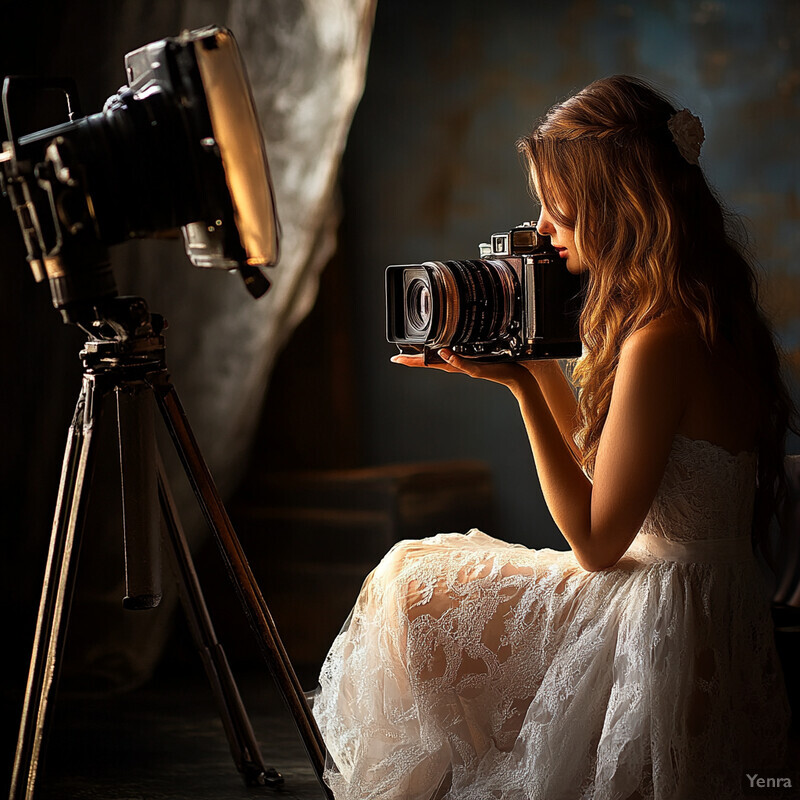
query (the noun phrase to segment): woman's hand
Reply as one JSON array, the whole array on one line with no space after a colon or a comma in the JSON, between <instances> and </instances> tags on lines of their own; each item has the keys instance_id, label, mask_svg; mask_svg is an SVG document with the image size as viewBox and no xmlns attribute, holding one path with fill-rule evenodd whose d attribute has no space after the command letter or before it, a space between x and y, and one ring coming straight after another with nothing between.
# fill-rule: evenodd
<instances>
[{"instance_id":1,"label":"woman's hand","mask_svg":"<svg viewBox=\"0 0 800 800\"><path fill-rule=\"evenodd\" d=\"M469 358L456 355L450 350L445 348L438 351L438 355L443 359L445 363L437 363L425 364L423 355L410 355L402 354L392 357L391 362L413 367L424 367L437 369L448 372L465 374L471 377L492 381L506 386L514 392L523 384L532 378L532 372L517 363L502 362L488 363Z\"/></svg>"}]
</instances>

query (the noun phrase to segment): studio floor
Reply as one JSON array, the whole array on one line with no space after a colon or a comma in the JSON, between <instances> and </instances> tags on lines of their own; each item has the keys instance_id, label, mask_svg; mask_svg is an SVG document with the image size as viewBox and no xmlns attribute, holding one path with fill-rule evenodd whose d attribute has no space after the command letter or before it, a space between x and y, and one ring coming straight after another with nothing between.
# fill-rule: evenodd
<instances>
[{"instance_id":1,"label":"studio floor","mask_svg":"<svg viewBox=\"0 0 800 800\"><path fill-rule=\"evenodd\" d=\"M235 676L261 749L265 766L277 769L285 779L282 787L248 787L234 765L207 681L199 668L160 670L146 686L131 692L99 698L66 693L58 696L49 745L37 789L37 800L252 800L259 798L279 800L324 800L325 795L318 783L292 719L274 685L266 667ZM787 764L800 764L800 737L794 735ZM13 752L13 745L5 754L7 760Z\"/></svg>"},{"instance_id":2,"label":"studio floor","mask_svg":"<svg viewBox=\"0 0 800 800\"><path fill-rule=\"evenodd\" d=\"M50 740L37 792L37 800L218 800L253 800L260 797L290 800L325 800L291 717L266 668L236 678L262 752L265 766L277 769L285 779L282 788L248 787L235 767L210 689L202 672L159 674L142 689L101 699L74 695L59 696Z\"/></svg>"}]
</instances>

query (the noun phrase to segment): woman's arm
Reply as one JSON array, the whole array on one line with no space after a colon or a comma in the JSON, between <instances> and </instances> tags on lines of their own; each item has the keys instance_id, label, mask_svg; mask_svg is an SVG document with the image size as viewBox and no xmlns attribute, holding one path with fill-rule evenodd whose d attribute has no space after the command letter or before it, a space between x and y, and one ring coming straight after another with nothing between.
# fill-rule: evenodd
<instances>
[{"instance_id":1,"label":"woman's arm","mask_svg":"<svg viewBox=\"0 0 800 800\"><path fill-rule=\"evenodd\" d=\"M518 400L530 441L544 496L554 519L583 567L592 571L610 567L623 555L638 531L651 505L662 478L674 437L686 405L685 388L681 368L682 338L670 324L655 323L633 334L622 347L609 410L599 444L594 470L594 482L590 482L568 454L550 414L542 414L545 402L540 388L531 381L510 387Z\"/></svg>"},{"instance_id":2,"label":"woman's arm","mask_svg":"<svg viewBox=\"0 0 800 800\"><path fill-rule=\"evenodd\" d=\"M518 401L526 427L545 500L554 519L582 566L591 572L612 566L624 554L643 522L663 476L675 432L685 409L687 392L680 362L686 341L671 323L657 321L634 333L622 347L609 410L597 452L593 482L581 471L535 376L517 364L483 364L442 351L447 363L440 368L502 383L510 389ZM403 356L395 358L401 363L420 364Z\"/></svg>"},{"instance_id":3,"label":"woman's arm","mask_svg":"<svg viewBox=\"0 0 800 800\"><path fill-rule=\"evenodd\" d=\"M557 361L548 359L526 362L522 363L524 367L534 376L543 394L544 398L565 442L569 446L574 458L580 462L580 451L574 440L574 435L578 425L578 404L572 388Z\"/></svg>"}]
</instances>

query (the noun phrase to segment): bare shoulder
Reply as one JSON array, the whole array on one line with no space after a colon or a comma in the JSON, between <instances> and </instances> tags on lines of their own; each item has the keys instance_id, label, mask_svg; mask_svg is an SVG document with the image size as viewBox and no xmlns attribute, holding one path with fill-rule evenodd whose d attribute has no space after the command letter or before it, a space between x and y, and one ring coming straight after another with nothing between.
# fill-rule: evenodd
<instances>
[{"instance_id":1,"label":"bare shoulder","mask_svg":"<svg viewBox=\"0 0 800 800\"><path fill-rule=\"evenodd\" d=\"M691 438L710 441L734 452L751 449L755 440L759 414L751 383L732 354L726 352L724 343L718 343L713 350L706 345L696 320L684 312L677 310L663 315L631 334L621 348L618 374L642 395L649 385L648 403L665 403L678 410L676 431Z\"/></svg>"},{"instance_id":2,"label":"bare shoulder","mask_svg":"<svg viewBox=\"0 0 800 800\"><path fill-rule=\"evenodd\" d=\"M705 346L696 321L686 313L680 310L671 310L646 324L632 333L621 346L620 361L641 363L643 361L660 360L665 368L679 366L685 367L702 356Z\"/></svg>"}]
</instances>

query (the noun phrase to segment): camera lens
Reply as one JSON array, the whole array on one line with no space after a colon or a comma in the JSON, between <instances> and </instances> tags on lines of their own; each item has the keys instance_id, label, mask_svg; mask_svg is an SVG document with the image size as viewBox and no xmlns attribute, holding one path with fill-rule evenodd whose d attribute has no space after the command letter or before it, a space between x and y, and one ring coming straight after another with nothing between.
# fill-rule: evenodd
<instances>
[{"instance_id":1,"label":"camera lens","mask_svg":"<svg viewBox=\"0 0 800 800\"><path fill-rule=\"evenodd\" d=\"M435 347L493 341L505 335L513 319L518 293L518 281L513 269L506 261L471 260L467 261L429 262L424 265L429 269L434 290L438 294L440 312L432 323L429 339L430 345Z\"/></svg>"},{"instance_id":2,"label":"camera lens","mask_svg":"<svg viewBox=\"0 0 800 800\"><path fill-rule=\"evenodd\" d=\"M512 266L504 260L473 260L469 261L432 261L414 265L395 265L387 268L387 338L391 341L439 348L452 345L494 342L508 335L512 325L516 321L520 292L519 280Z\"/></svg>"},{"instance_id":3,"label":"camera lens","mask_svg":"<svg viewBox=\"0 0 800 800\"><path fill-rule=\"evenodd\" d=\"M430 287L426 280L415 278L409 284L406 297L406 312L407 326L410 332L421 333L429 329L431 322L431 312L432 308Z\"/></svg>"}]
</instances>

